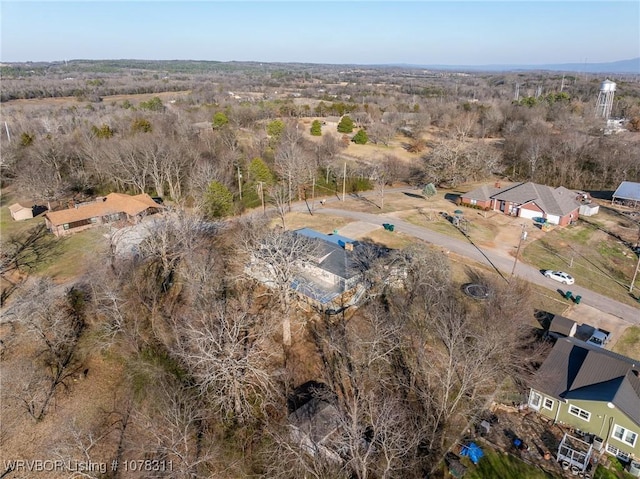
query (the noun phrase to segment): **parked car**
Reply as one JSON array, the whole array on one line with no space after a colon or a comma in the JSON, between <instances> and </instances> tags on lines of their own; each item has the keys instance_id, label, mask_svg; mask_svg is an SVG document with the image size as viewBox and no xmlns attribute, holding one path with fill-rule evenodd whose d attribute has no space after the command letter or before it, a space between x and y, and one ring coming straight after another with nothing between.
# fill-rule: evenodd
<instances>
[{"instance_id":1,"label":"parked car","mask_svg":"<svg viewBox=\"0 0 640 479\"><path fill-rule=\"evenodd\" d=\"M604 348L609 340L610 336L610 332L599 328L598 327L587 341L589 343L595 345L599 347Z\"/></svg>"},{"instance_id":2,"label":"parked car","mask_svg":"<svg viewBox=\"0 0 640 479\"><path fill-rule=\"evenodd\" d=\"M570 285L574 284L575 281L573 277L567 273L559 271L547 270L543 272L544 276L555 280L564 284Z\"/></svg>"}]
</instances>

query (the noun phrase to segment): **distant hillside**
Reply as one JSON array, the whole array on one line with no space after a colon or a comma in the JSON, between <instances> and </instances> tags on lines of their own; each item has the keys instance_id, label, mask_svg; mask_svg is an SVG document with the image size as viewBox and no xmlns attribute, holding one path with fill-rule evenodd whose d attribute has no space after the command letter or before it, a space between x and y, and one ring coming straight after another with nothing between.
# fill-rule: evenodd
<instances>
[{"instance_id":1,"label":"distant hillside","mask_svg":"<svg viewBox=\"0 0 640 479\"><path fill-rule=\"evenodd\" d=\"M631 59L605 63L577 63L555 64L531 65L430 65L420 65L419 67L424 68L444 70L488 71L531 71L535 70L573 72L596 73L611 73L640 74L640 57Z\"/></svg>"}]
</instances>

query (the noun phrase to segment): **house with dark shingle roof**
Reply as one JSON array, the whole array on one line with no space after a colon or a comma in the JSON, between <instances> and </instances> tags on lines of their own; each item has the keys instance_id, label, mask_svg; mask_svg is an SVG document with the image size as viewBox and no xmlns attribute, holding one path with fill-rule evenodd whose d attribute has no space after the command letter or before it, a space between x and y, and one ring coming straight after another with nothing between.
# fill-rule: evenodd
<instances>
[{"instance_id":1,"label":"house with dark shingle roof","mask_svg":"<svg viewBox=\"0 0 640 479\"><path fill-rule=\"evenodd\" d=\"M528 402L529 407L557 423L564 424L595 436L594 447L600 444L606 452L626 460L640 457L640 361L626 357L573 338L558 339L548 357L537 372L530 390Z\"/></svg>"},{"instance_id":2,"label":"house with dark shingle roof","mask_svg":"<svg viewBox=\"0 0 640 479\"><path fill-rule=\"evenodd\" d=\"M378 257L383 257L389 253L389 249L372 244L360 242L335 233L325 234L309 228L301 228L291 233L309 238L315 245L313 256L300 261L296 266L296 272L290 286L304 301L324 311L333 310L356 304L367 290L367 286L363 280L363 273L371 266L370 261ZM246 273L267 285L273 280L268 267L253 258L245 269Z\"/></svg>"},{"instance_id":3,"label":"house with dark shingle roof","mask_svg":"<svg viewBox=\"0 0 640 479\"><path fill-rule=\"evenodd\" d=\"M535 217L543 217L548 223L563 226L567 225L578 218L580 204L576 193L564 187L555 188L530 182L526 182L504 187L484 185L460 196L462 204L471 205L476 205L483 208L501 212L508 215L531 219Z\"/></svg>"},{"instance_id":4,"label":"house with dark shingle roof","mask_svg":"<svg viewBox=\"0 0 640 479\"><path fill-rule=\"evenodd\" d=\"M141 194L133 196L119 193L111 193L106 196L98 198L94 201L75 205L75 207L57 211L49 211L44 215L47 228L58 237L101 225L119 221L138 222L143 216L159 212L164 206L157 204L148 194Z\"/></svg>"}]
</instances>

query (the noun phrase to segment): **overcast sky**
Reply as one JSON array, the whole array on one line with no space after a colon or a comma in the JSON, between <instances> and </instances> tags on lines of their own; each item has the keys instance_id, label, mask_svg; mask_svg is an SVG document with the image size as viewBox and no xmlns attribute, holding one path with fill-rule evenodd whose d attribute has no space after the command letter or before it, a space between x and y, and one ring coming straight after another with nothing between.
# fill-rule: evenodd
<instances>
[{"instance_id":1,"label":"overcast sky","mask_svg":"<svg viewBox=\"0 0 640 479\"><path fill-rule=\"evenodd\" d=\"M502 1L498 2L476 1L321 1L206 1L184 2L159 1L59 2L5 1L1 0L1 42L0 61L48 61L76 59L181 59L234 61L292 62L346 64L383 64L392 63L466 65L511 64L590 63L624 60L640 56L640 4L637 0L619 1Z\"/></svg>"}]
</instances>

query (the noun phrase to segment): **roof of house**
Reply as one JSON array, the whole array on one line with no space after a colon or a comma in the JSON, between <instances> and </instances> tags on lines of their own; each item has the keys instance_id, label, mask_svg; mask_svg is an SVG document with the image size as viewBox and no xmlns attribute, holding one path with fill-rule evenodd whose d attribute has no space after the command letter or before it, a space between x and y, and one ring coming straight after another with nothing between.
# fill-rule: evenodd
<instances>
[{"instance_id":1,"label":"roof of house","mask_svg":"<svg viewBox=\"0 0 640 479\"><path fill-rule=\"evenodd\" d=\"M623 181L618 187L613 194L613 198L625 199L628 200L640 200L640 183L625 181Z\"/></svg>"},{"instance_id":2,"label":"roof of house","mask_svg":"<svg viewBox=\"0 0 640 479\"><path fill-rule=\"evenodd\" d=\"M19 204L20 203L16 203L9 206L9 209L11 213L16 213L22 210L28 209L29 210L33 209L30 207L25 207Z\"/></svg>"},{"instance_id":3,"label":"roof of house","mask_svg":"<svg viewBox=\"0 0 640 479\"><path fill-rule=\"evenodd\" d=\"M563 338L558 340L548 357L538 371L534 383L534 389L557 398L567 400L584 400L609 402L640 426L640 361L635 360L573 338Z\"/></svg>"},{"instance_id":4,"label":"roof of house","mask_svg":"<svg viewBox=\"0 0 640 479\"><path fill-rule=\"evenodd\" d=\"M566 336L570 336L575 333L576 322L568 318L558 315L554 315L554 316L549 327L549 333L553 333L560 334Z\"/></svg>"},{"instance_id":5,"label":"roof of house","mask_svg":"<svg viewBox=\"0 0 640 479\"><path fill-rule=\"evenodd\" d=\"M80 204L75 207L59 211L47 212L45 215L53 225L60 225L89 219L95 217L100 217L123 212L130 216L135 216L143 212L149 208L162 208L148 194L141 194L133 196L119 193L110 193L106 197L87 204Z\"/></svg>"},{"instance_id":6,"label":"roof of house","mask_svg":"<svg viewBox=\"0 0 640 479\"><path fill-rule=\"evenodd\" d=\"M555 188L530 182L525 182L501 188L492 187L485 185L470 192L462 196L477 200L486 201L493 199L510 202L521 205L534 202L544 213L560 216L564 216L574 211L579 208L580 204L576 199L576 193L564 187Z\"/></svg>"},{"instance_id":7,"label":"roof of house","mask_svg":"<svg viewBox=\"0 0 640 479\"><path fill-rule=\"evenodd\" d=\"M502 189L494 186L483 185L482 186L469 192L462 195L463 197L483 201L488 201L493 197L491 196L495 194Z\"/></svg>"},{"instance_id":8,"label":"roof of house","mask_svg":"<svg viewBox=\"0 0 640 479\"><path fill-rule=\"evenodd\" d=\"M289 422L308 435L311 440L315 443L321 444L338 429L340 422L340 416L339 411L335 405L321 398L314 397L289 415Z\"/></svg>"},{"instance_id":9,"label":"roof of house","mask_svg":"<svg viewBox=\"0 0 640 479\"><path fill-rule=\"evenodd\" d=\"M319 240L320 250L317 259L317 266L335 275L344 279L349 279L361 273L357 267L357 263L354 257L354 251L350 251L344 248L346 244L352 244L355 250L361 244L356 241L337 234L324 234L308 228L303 228L294 231L297 233L313 239Z\"/></svg>"}]
</instances>

